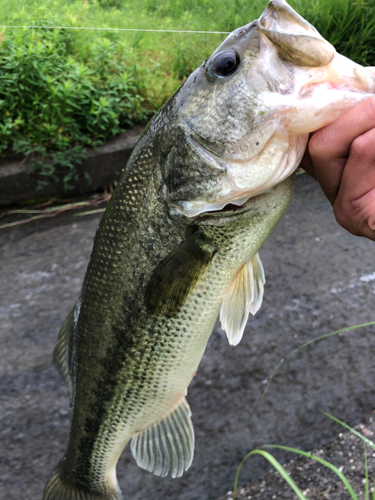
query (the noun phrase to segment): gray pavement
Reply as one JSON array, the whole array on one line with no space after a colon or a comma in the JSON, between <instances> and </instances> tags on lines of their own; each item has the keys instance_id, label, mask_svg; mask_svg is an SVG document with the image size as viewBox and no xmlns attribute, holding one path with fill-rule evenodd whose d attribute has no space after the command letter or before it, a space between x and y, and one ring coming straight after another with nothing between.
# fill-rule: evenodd
<instances>
[{"instance_id":1,"label":"gray pavement","mask_svg":"<svg viewBox=\"0 0 375 500\"><path fill-rule=\"evenodd\" d=\"M126 500L213 500L231 490L236 469L245 454L258 445L272 443L312 449L336 435L339 430L318 411L322 408L352 425L371 412L375 405L374 327L365 328L321 341L301 350L283 363L275 377L264 400L260 400L266 381L279 361L300 344L330 331L374 320L375 276L374 242L352 236L336 224L330 206L313 180L304 175L297 179L295 195L291 206L260 252L267 278L264 303L259 313L249 321L243 340L237 347L230 347L219 324L215 328L197 374L189 388L188 399L192 409L196 438L196 455L191 469L180 479L157 478L137 467L127 447L118 464L118 478ZM75 217L71 214L63 214L56 218L37 221L0 232L0 409L0 497L9 500L39 500L49 474L64 452L68 437L70 413L66 389L51 362L51 356L58 329L77 298L92 246L92 241L100 216ZM270 468L263 460L255 458L247 462L241 474L243 483L259 476ZM278 454L282 461L289 457Z\"/></svg>"}]
</instances>

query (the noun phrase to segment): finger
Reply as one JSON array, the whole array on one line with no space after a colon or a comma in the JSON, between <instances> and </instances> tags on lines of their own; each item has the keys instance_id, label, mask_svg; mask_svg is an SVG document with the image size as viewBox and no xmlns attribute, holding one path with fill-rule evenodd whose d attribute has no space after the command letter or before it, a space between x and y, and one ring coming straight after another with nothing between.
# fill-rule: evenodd
<instances>
[{"instance_id":1,"label":"finger","mask_svg":"<svg viewBox=\"0 0 375 500\"><path fill-rule=\"evenodd\" d=\"M372 129L354 140L352 144L349 157L344 169L340 185L336 199L333 205L335 215L337 220L342 226L353 234L366 237L375 240L375 129Z\"/></svg>"},{"instance_id":2,"label":"finger","mask_svg":"<svg viewBox=\"0 0 375 500\"><path fill-rule=\"evenodd\" d=\"M312 137L309 143L309 152L312 159L314 173L328 199L333 203L337 195L341 180L341 178L350 149L351 145L355 138L363 134L375 126L375 96L363 102L351 109L336 121L325 127L317 131Z\"/></svg>"},{"instance_id":3,"label":"finger","mask_svg":"<svg viewBox=\"0 0 375 500\"><path fill-rule=\"evenodd\" d=\"M299 165L302 168L311 176L315 179L316 179L313 162L309 151L309 147L307 147L303 157ZM311 137L317 132L314 132L310 134L309 140L311 140Z\"/></svg>"}]
</instances>

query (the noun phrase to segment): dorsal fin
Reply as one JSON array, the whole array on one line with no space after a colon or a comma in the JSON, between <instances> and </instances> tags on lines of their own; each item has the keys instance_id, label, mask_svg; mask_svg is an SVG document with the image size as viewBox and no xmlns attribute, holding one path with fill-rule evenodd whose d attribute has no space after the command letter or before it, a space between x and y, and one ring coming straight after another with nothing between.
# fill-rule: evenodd
<instances>
[{"instance_id":1,"label":"dorsal fin","mask_svg":"<svg viewBox=\"0 0 375 500\"><path fill-rule=\"evenodd\" d=\"M72 369L72 365L70 357L70 344L74 334L74 329L77 323L80 307L80 298L70 312L63 324L59 332L55 347L53 353L53 360L56 367L66 384L70 398L71 406L74 399L74 383Z\"/></svg>"},{"instance_id":2,"label":"dorsal fin","mask_svg":"<svg viewBox=\"0 0 375 500\"><path fill-rule=\"evenodd\" d=\"M174 478L179 477L189 468L192 462L194 453L194 431L191 419L191 410L184 396L177 405L166 417L152 425L133 437L131 441L131 451L139 466L159 476L163 477L169 474Z\"/></svg>"},{"instance_id":3,"label":"dorsal fin","mask_svg":"<svg viewBox=\"0 0 375 500\"><path fill-rule=\"evenodd\" d=\"M254 257L245 263L239 270L234 277L225 295L224 296L220 312L220 318L221 324L227 335L230 345L237 345L242 338L249 314L250 313L254 315L259 309L261 305L263 297L265 279L263 267L258 252Z\"/></svg>"}]
</instances>

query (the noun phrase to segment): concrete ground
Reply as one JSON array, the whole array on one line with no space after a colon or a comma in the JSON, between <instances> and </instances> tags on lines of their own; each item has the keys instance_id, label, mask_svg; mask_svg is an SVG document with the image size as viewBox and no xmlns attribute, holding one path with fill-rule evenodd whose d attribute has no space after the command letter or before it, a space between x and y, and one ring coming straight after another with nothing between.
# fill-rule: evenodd
<instances>
[{"instance_id":1,"label":"concrete ground","mask_svg":"<svg viewBox=\"0 0 375 500\"><path fill-rule=\"evenodd\" d=\"M352 425L373 410L375 403L374 327L364 328L320 341L301 350L286 360L275 375L265 398L260 400L266 382L279 361L304 342L334 330L374 320L375 276L374 242L352 236L336 224L330 206L313 180L304 175L297 179L295 196L289 209L260 252L267 278L264 303L259 313L249 321L243 340L237 347L230 347L218 323L212 335L197 374L189 388L188 399L192 409L196 438L196 455L191 469L180 479L157 478L137 467L127 447L119 462L117 472L125 500L212 500L232 489L236 469L245 453L260 445L272 442L309 450L328 441L340 431L319 412L321 408ZM58 330L77 297L89 257L93 238L100 216L74 217L70 212L53 219L45 219L0 231L0 349L0 497L9 500L40 500L45 483L53 467L64 453L68 437L70 413L66 390L51 361L51 355ZM240 476L243 484L263 474L269 467L264 460L254 458L247 462ZM282 462L289 456L277 454Z\"/></svg>"}]
</instances>

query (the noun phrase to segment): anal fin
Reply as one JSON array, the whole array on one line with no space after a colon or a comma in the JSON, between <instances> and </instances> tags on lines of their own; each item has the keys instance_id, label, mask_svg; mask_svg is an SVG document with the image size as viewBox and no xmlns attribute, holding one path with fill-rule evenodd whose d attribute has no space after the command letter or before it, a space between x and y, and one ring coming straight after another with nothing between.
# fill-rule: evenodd
<instances>
[{"instance_id":1,"label":"anal fin","mask_svg":"<svg viewBox=\"0 0 375 500\"><path fill-rule=\"evenodd\" d=\"M261 305L263 297L265 279L263 265L257 252L254 257L244 264L235 275L223 299L220 314L220 318L221 324L227 335L230 345L237 345L242 338L249 314L250 313L254 315L259 309Z\"/></svg>"},{"instance_id":2,"label":"anal fin","mask_svg":"<svg viewBox=\"0 0 375 500\"><path fill-rule=\"evenodd\" d=\"M190 408L184 396L178 405L165 417L132 438L131 445L131 451L138 465L143 468L159 476L163 477L169 474L174 478L182 476L183 472L189 468L192 462L194 453L194 431L191 419L191 413Z\"/></svg>"}]
</instances>

